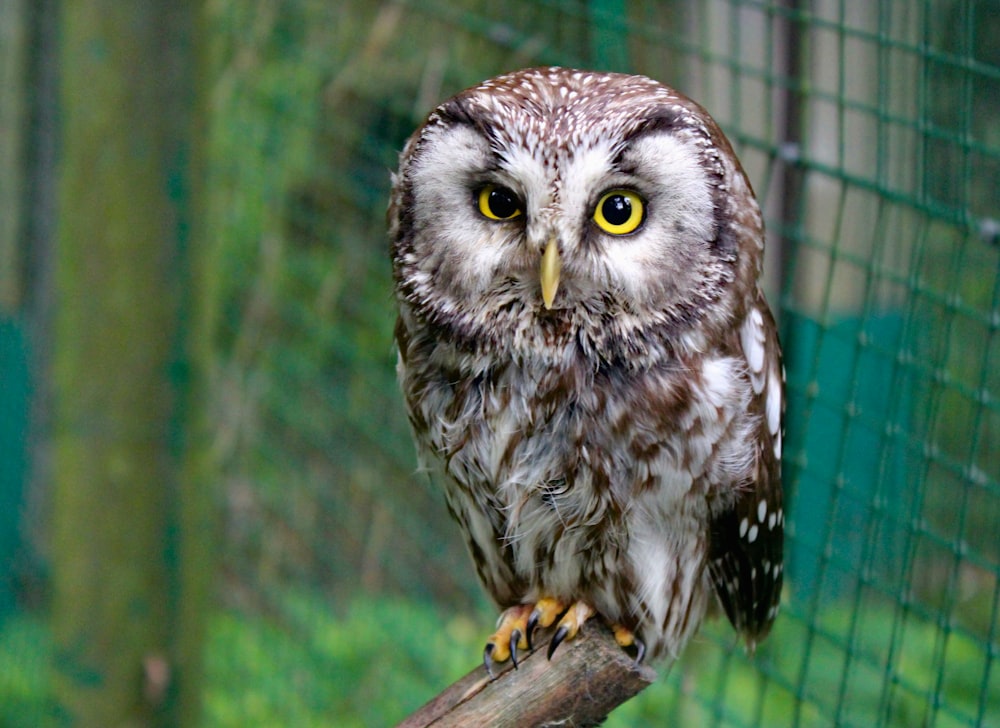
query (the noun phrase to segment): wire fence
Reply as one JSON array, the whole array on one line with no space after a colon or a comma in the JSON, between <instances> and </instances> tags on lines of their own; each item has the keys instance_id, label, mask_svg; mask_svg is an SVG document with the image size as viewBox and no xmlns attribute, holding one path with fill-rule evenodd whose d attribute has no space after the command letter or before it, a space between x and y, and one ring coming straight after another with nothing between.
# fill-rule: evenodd
<instances>
[{"instance_id":1,"label":"wire fence","mask_svg":"<svg viewBox=\"0 0 1000 728\"><path fill-rule=\"evenodd\" d=\"M784 469L788 507L786 592L775 630L752 658L744 654L724 620L709 623L668 676L612 715L607 725L985 726L1000 723L1000 49L1000 4L996 0L709 2L560 1L327 3L320 0L211 1L204 7L202 32L210 63L204 213L216 268L210 294L217 303L209 402L220 545L205 647L205 725L385 725L397 720L473 666L494 618L437 489L420 478L394 378L393 313L384 213L391 170L404 140L432 107L466 85L519 66L555 64L643 73L683 90L711 112L732 140L762 203L769 234L765 283L783 332L789 395ZM52 713L47 586L50 553L46 481L23 463L45 449L28 435L32 393L22 339L45 341L45 328L0 327L0 449L6 514L21 514L21 523L0 522L0 559L10 557L10 578L0 586L0 725L33 725Z\"/></svg>"}]
</instances>

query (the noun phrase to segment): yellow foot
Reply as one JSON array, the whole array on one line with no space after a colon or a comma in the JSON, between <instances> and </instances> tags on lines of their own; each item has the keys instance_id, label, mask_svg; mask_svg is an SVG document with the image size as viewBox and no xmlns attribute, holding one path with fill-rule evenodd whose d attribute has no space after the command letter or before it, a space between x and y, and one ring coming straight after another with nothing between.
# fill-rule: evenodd
<instances>
[{"instance_id":1,"label":"yellow foot","mask_svg":"<svg viewBox=\"0 0 1000 728\"><path fill-rule=\"evenodd\" d=\"M559 622L548 649L548 658L551 659L555 651L562 642L575 636L586 621L595 614L595 610L588 604L578 601L571 605Z\"/></svg>"},{"instance_id":2,"label":"yellow foot","mask_svg":"<svg viewBox=\"0 0 1000 728\"><path fill-rule=\"evenodd\" d=\"M566 611L566 606L562 601L549 597L544 597L535 604L527 625L529 646L531 644L535 631L539 628L546 628L552 625L561 614Z\"/></svg>"},{"instance_id":3,"label":"yellow foot","mask_svg":"<svg viewBox=\"0 0 1000 728\"><path fill-rule=\"evenodd\" d=\"M517 649L529 649L528 622L533 607L529 603L511 607L502 612L498 620L496 631L489 638L484 650L484 664L490 676L493 677L492 666L494 662L499 663L511 658L516 669L517 666Z\"/></svg>"},{"instance_id":4,"label":"yellow foot","mask_svg":"<svg viewBox=\"0 0 1000 728\"><path fill-rule=\"evenodd\" d=\"M521 604L506 609L499 617L496 630L488 640L484 650L484 664L491 677L493 676L492 666L496 663L501 663L510 658L517 669L517 650L533 650L532 638L538 628L546 628L555 623L556 619L566 611L566 605L560 600L549 597L544 597L534 604Z\"/></svg>"},{"instance_id":5,"label":"yellow foot","mask_svg":"<svg viewBox=\"0 0 1000 728\"><path fill-rule=\"evenodd\" d=\"M518 665L518 650L533 650L532 639L537 629L557 625L547 652L549 660L561 643L575 637L585 622L595 614L595 609L580 600L568 606L557 598L545 597L534 604L523 604L510 607L501 613L496 630L487 641L484 651L484 664L489 674L493 678L493 665L511 659L516 669ZM631 632L623 627L616 626L615 636L623 646L636 645L639 655L637 661L641 659L644 648Z\"/></svg>"},{"instance_id":6,"label":"yellow foot","mask_svg":"<svg viewBox=\"0 0 1000 728\"><path fill-rule=\"evenodd\" d=\"M616 623L611 626L616 640L621 647L625 648L634 647L636 653L635 664L637 665L642 662L645 652L645 645L631 630L624 626Z\"/></svg>"}]
</instances>

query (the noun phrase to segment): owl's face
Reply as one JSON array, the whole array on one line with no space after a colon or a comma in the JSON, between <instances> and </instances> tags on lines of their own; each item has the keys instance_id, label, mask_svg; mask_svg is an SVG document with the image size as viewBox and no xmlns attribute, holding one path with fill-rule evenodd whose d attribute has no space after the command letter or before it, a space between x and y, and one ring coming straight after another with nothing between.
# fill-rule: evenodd
<instances>
[{"instance_id":1,"label":"owl's face","mask_svg":"<svg viewBox=\"0 0 1000 728\"><path fill-rule=\"evenodd\" d=\"M662 346L698 350L738 316L739 289L756 284L762 245L761 220L748 183L718 127L698 105L646 77L585 73L564 69L535 69L502 76L456 96L435 110L407 144L395 182L390 217L395 275L401 300L416 314L471 349L520 355L558 352L560 343L573 345L602 358L626 361L661 355Z\"/></svg>"}]
</instances>

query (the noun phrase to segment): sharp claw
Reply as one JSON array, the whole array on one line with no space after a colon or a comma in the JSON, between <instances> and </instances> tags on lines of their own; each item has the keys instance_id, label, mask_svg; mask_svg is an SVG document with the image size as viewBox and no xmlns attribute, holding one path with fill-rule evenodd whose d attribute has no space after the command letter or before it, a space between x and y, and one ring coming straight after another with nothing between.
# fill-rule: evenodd
<instances>
[{"instance_id":1,"label":"sharp claw","mask_svg":"<svg viewBox=\"0 0 1000 728\"><path fill-rule=\"evenodd\" d=\"M644 642L637 637L634 638L634 643L637 653L635 658L634 665L637 669L640 666L645 655L646 648Z\"/></svg>"},{"instance_id":2,"label":"sharp claw","mask_svg":"<svg viewBox=\"0 0 1000 728\"><path fill-rule=\"evenodd\" d=\"M552 638L548 649L547 656L550 661L555 651L564 640L568 633L568 628L564 625L559 627Z\"/></svg>"},{"instance_id":3,"label":"sharp claw","mask_svg":"<svg viewBox=\"0 0 1000 728\"><path fill-rule=\"evenodd\" d=\"M539 609L534 609L530 616L526 626L526 636L527 646L529 651L533 650L533 642L534 632L537 630L540 616Z\"/></svg>"},{"instance_id":4,"label":"sharp claw","mask_svg":"<svg viewBox=\"0 0 1000 728\"><path fill-rule=\"evenodd\" d=\"M517 654L518 644L522 636L521 631L515 628L511 633L510 640L510 656L514 668L518 669Z\"/></svg>"},{"instance_id":5,"label":"sharp claw","mask_svg":"<svg viewBox=\"0 0 1000 728\"><path fill-rule=\"evenodd\" d=\"M495 645L491 642L485 646L483 658L484 665L491 681L496 678L492 670L493 661L492 660L492 654L495 649Z\"/></svg>"}]
</instances>

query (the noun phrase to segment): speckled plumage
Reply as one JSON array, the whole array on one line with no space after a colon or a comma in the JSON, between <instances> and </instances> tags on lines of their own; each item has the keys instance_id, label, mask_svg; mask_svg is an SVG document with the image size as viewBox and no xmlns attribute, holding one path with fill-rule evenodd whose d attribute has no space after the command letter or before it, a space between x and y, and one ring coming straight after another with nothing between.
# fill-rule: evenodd
<instances>
[{"instance_id":1,"label":"speckled plumage","mask_svg":"<svg viewBox=\"0 0 1000 728\"><path fill-rule=\"evenodd\" d=\"M464 531L480 580L501 609L553 596L566 603L585 600L607 621L633 630L653 657L676 656L701 623L713 592L750 646L767 634L775 615L781 587L783 517L780 482L782 374L775 326L758 284L763 252L763 223L753 192L729 144L704 109L671 89L647 78L553 68L526 70L492 79L441 104L407 142L394 181L389 220L398 316L399 377L423 465L444 488L449 508ZM629 235L608 235L593 223L599 195L617 189L633 190L644 200L645 218ZM510 220L487 219L476 206L476 194L486 185L499 185L515 194L524 213ZM538 273L541 254L551 240L558 246L562 270L552 309L543 305Z\"/></svg>"}]
</instances>

